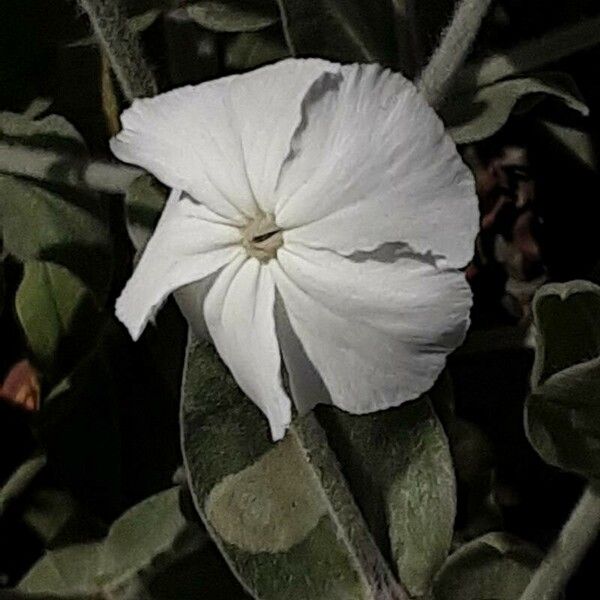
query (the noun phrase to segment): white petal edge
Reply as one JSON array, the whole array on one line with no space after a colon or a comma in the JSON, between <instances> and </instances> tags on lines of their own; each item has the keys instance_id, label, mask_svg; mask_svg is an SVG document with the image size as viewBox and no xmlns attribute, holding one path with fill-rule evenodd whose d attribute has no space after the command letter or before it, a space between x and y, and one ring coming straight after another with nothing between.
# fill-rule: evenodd
<instances>
[{"instance_id":1,"label":"white petal edge","mask_svg":"<svg viewBox=\"0 0 600 600\"><path fill-rule=\"evenodd\" d=\"M341 281L358 276L355 270L342 271L340 265L334 271L324 270L335 274L330 288L319 289L323 282L319 273L306 273L312 268L303 261L290 268L297 258L279 250L279 260L271 268L276 286L283 300L292 327L302 344L304 350L323 380L331 396L333 404L351 413L361 414L389 408L415 398L430 389L445 364L447 354L463 341L469 322L470 293L461 273L454 272L455 291L459 296L446 315L442 316L417 308L409 312L411 318L422 311L420 322L412 323L402 317L401 310L394 314L394 304L389 304L392 294L387 292L380 302L374 302L377 291L384 291L387 281L380 281L376 291L369 285L380 279L377 274L369 280L364 275L370 269L341 257L337 258L363 270L363 280L356 280L350 287L333 289ZM440 310L444 310L443 303L450 298L439 298ZM348 296L346 292L357 293L356 297ZM433 325L427 327L428 315ZM384 304L388 308L378 314ZM402 302L402 292L397 297ZM441 291L433 287L432 292Z\"/></svg>"},{"instance_id":2,"label":"white petal edge","mask_svg":"<svg viewBox=\"0 0 600 600\"><path fill-rule=\"evenodd\" d=\"M160 308L170 293L187 284L201 280L233 260L242 253L239 229L221 222L218 216L204 206L194 203L179 191L173 189L153 234L146 247L138 264L116 303L116 315L128 329L133 339L137 340L150 320Z\"/></svg>"},{"instance_id":3,"label":"white petal edge","mask_svg":"<svg viewBox=\"0 0 600 600\"><path fill-rule=\"evenodd\" d=\"M339 65L319 59L287 59L240 75L234 75L192 86L187 86L147 99L138 99L121 115L123 129L110 143L113 153L123 161L141 166L169 186L183 189L216 213L240 225L248 218L254 217L259 207L263 212L272 212L275 204L274 191L282 165L289 153L292 136L302 121L301 103L312 84L326 72L339 69Z\"/></svg>"},{"instance_id":4,"label":"white petal edge","mask_svg":"<svg viewBox=\"0 0 600 600\"><path fill-rule=\"evenodd\" d=\"M463 162L440 120L411 83L401 75L376 65L343 65L338 74L323 77L303 102L303 125L292 140L292 158L284 164L278 187L279 198L275 213L278 224L288 230L286 239L314 247L329 248L346 255L359 251L371 251L385 243L404 241L420 254L430 252L443 259L448 266L462 268L472 257L479 217L473 177Z\"/></svg>"},{"instance_id":5,"label":"white petal edge","mask_svg":"<svg viewBox=\"0 0 600 600\"><path fill-rule=\"evenodd\" d=\"M242 256L224 268L217 278L206 298L204 305L205 321L218 353L230 370L241 389L259 408L268 419L273 440L282 439L291 421L291 402L282 385L280 352L275 330L274 306L275 298L275 289L269 268L255 259Z\"/></svg>"}]
</instances>

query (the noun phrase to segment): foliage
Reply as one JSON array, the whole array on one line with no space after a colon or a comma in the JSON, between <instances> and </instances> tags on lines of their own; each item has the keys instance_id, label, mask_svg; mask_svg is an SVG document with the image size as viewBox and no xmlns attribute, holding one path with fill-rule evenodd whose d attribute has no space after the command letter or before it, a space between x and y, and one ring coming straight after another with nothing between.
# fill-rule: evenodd
<instances>
[{"instance_id":1,"label":"foliage","mask_svg":"<svg viewBox=\"0 0 600 600\"><path fill-rule=\"evenodd\" d=\"M41 384L41 407L28 415L14 401L0 417L0 436L12 444L0 461L0 572L7 544L19 559L5 568L13 597L124 598L261 598L421 598L431 600L514 600L524 593L534 573L556 555L560 567L567 564L559 543L544 561L544 552L565 520L583 480L596 481L600 475L600 287L583 280L549 284L538 291L533 304L535 356L522 427L523 373L529 373L531 349L522 345L494 347L494 333L475 331L433 389L418 400L382 413L354 417L326 405L295 419L286 439L274 446L261 413L242 393L208 341L187 337L187 325L171 301L136 345L112 316L115 299L155 227L169 191L147 174L135 178L121 196L98 193L81 176L94 156L106 158L107 126L125 105L106 64L106 50L71 4L34 2L7 5L8 48L0 58L1 109L0 118L0 362L4 375L26 358ZM335 0L124 0L126 26L140 39L162 89L240 72L289 56L318 56L343 62L379 62L413 77L423 68L452 12L453 2ZM582 47L563 34L563 49L546 65L543 42L520 63L522 35L530 27L533 9L519 13L510 2L501 2L482 27L473 58L439 110L455 141L479 150L518 123L528 122L561 166L574 158L587 175L594 171L595 159L586 117L598 109L598 97L585 86L598 56L572 53ZM537 12L534 29L541 36L559 23L555 14ZM15 148L30 150L31 161L15 172L6 159ZM596 24L595 8L577 1L570 10L579 18ZM572 266L565 279L599 279L597 271ZM192 285L177 294L180 304L198 301ZM8 436L12 429L32 431L31 443ZM36 163L42 151L60 160ZM543 155L536 166L542 177L548 163ZM32 455L20 465L21 443ZM6 390L0 385L0 408L5 409ZM568 588L566 598L583 597Z\"/></svg>"}]
</instances>

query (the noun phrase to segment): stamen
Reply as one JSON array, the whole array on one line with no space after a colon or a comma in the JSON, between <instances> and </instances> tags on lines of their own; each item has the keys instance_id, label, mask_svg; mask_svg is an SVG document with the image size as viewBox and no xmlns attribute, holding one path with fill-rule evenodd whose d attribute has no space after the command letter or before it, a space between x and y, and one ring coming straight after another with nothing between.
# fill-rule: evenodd
<instances>
[{"instance_id":1,"label":"stamen","mask_svg":"<svg viewBox=\"0 0 600 600\"><path fill-rule=\"evenodd\" d=\"M283 243L283 239L282 230L276 226L274 217L270 214L260 213L257 217L247 224L242 230L242 244L246 250L249 256L255 257L262 262L266 262L275 257L279 248Z\"/></svg>"}]
</instances>

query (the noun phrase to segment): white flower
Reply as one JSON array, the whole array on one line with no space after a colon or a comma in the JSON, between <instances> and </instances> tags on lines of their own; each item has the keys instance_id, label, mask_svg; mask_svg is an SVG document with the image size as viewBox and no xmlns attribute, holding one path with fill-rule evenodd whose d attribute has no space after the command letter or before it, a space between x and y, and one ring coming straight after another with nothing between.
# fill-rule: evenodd
<instances>
[{"instance_id":1,"label":"white flower","mask_svg":"<svg viewBox=\"0 0 600 600\"><path fill-rule=\"evenodd\" d=\"M123 130L111 143L112 151L122 160L142 166L172 189L167 205L134 273L117 302L117 314L136 340L170 292L194 281L213 281L203 300L204 319L218 351L242 389L268 417L273 438L281 439L291 419L291 402L282 384L280 351L284 357L294 399L303 411L320 399L317 383L325 384L332 404L352 413L366 413L394 406L427 392L444 366L446 355L464 340L472 296L460 270L471 258L478 221L474 183L437 116L407 79L377 65L340 65L317 59L299 60L289 59L255 71L180 89L149 99L138 100L122 115ZM281 299L287 317L282 326L275 318L276 297Z\"/></svg>"}]
</instances>

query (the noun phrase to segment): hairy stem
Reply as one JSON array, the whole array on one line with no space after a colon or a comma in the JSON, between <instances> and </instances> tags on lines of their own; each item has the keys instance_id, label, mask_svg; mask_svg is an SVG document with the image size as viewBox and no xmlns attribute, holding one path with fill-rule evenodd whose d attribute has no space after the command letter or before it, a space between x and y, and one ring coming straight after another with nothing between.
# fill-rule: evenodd
<instances>
[{"instance_id":1,"label":"hairy stem","mask_svg":"<svg viewBox=\"0 0 600 600\"><path fill-rule=\"evenodd\" d=\"M428 101L434 108L439 106L463 63L479 29L481 22L489 7L491 0L461 0L456 9L449 25L443 33L441 40L428 63L419 77L416 84Z\"/></svg>"},{"instance_id":2,"label":"hairy stem","mask_svg":"<svg viewBox=\"0 0 600 600\"><path fill-rule=\"evenodd\" d=\"M556 600L596 537L600 528L600 495L598 487L588 485L571 515L561 531L557 539L536 571L524 592L519 600Z\"/></svg>"},{"instance_id":3,"label":"hairy stem","mask_svg":"<svg viewBox=\"0 0 600 600\"><path fill-rule=\"evenodd\" d=\"M77 0L88 15L93 29L109 59L112 67L127 99L131 101L135 98L155 95L157 91L156 81L143 55L137 34L129 27L125 12L118 0Z\"/></svg>"},{"instance_id":4,"label":"hairy stem","mask_svg":"<svg viewBox=\"0 0 600 600\"><path fill-rule=\"evenodd\" d=\"M594 17L548 33L542 37L524 42L516 46L504 54L498 54L484 60L467 65L456 78L455 89L475 89L488 85L505 78L526 72L534 71L577 52L590 48L600 43L600 17Z\"/></svg>"},{"instance_id":5,"label":"hairy stem","mask_svg":"<svg viewBox=\"0 0 600 600\"><path fill-rule=\"evenodd\" d=\"M36 149L21 145L0 142L0 173L28 178L40 181L50 182L77 188L85 189L108 193L125 193L129 185L138 177L144 173L143 169L102 161L93 161L69 154L63 154L50 150Z\"/></svg>"}]
</instances>

